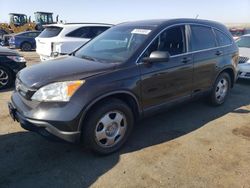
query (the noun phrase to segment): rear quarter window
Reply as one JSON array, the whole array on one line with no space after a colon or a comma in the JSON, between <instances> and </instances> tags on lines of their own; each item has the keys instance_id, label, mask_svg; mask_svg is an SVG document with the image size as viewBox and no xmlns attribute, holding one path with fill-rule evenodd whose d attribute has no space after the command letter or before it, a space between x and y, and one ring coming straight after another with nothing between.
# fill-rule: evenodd
<instances>
[{"instance_id":1,"label":"rear quarter window","mask_svg":"<svg viewBox=\"0 0 250 188\"><path fill-rule=\"evenodd\" d=\"M216 33L216 38L219 46L222 46L229 45L233 42L232 41L227 35L216 29L214 29L215 35Z\"/></svg>"},{"instance_id":2,"label":"rear quarter window","mask_svg":"<svg viewBox=\"0 0 250 188\"><path fill-rule=\"evenodd\" d=\"M212 28L206 26L192 25L191 26L191 47L192 51L204 50L205 49L213 48L217 46L216 43L215 36L213 32Z\"/></svg>"},{"instance_id":3,"label":"rear quarter window","mask_svg":"<svg viewBox=\"0 0 250 188\"><path fill-rule=\"evenodd\" d=\"M45 28L39 36L41 38L49 38L58 36L60 32L61 32L63 28L59 27L49 27Z\"/></svg>"}]
</instances>

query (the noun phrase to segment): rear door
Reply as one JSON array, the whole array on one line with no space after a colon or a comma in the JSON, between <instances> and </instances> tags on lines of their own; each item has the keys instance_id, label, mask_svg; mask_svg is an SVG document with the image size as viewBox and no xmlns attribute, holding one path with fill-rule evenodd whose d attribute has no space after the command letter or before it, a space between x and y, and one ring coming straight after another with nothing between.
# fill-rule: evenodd
<instances>
[{"instance_id":1,"label":"rear door","mask_svg":"<svg viewBox=\"0 0 250 188\"><path fill-rule=\"evenodd\" d=\"M212 87L216 71L216 66L223 58L223 51L219 48L217 46L215 35L212 28L207 26L201 25L190 25L190 29L191 33L190 38L190 51L192 55L193 53L194 69L194 74L193 93L201 93L199 92L205 91Z\"/></svg>"},{"instance_id":2,"label":"rear door","mask_svg":"<svg viewBox=\"0 0 250 188\"><path fill-rule=\"evenodd\" d=\"M166 30L159 35L146 50L142 57L149 57L152 51L165 51L169 52L170 56L169 61L165 62L161 62L153 63L149 65L144 63L140 63L141 77L141 85L142 103L144 109L149 109L152 107L158 107L167 103L174 100L182 98L191 97L192 85L193 66L192 55L186 53L187 51L187 47L186 28L184 24L180 26L175 26Z\"/></svg>"}]
</instances>

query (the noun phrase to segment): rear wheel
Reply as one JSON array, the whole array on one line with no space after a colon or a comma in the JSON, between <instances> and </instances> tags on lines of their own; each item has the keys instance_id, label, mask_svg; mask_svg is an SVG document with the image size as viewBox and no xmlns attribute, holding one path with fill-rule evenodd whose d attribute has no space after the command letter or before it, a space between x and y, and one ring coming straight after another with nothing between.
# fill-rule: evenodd
<instances>
[{"instance_id":1,"label":"rear wheel","mask_svg":"<svg viewBox=\"0 0 250 188\"><path fill-rule=\"evenodd\" d=\"M21 50L24 51L31 51L32 47L32 45L30 43L26 42L24 42L21 46Z\"/></svg>"},{"instance_id":2,"label":"rear wheel","mask_svg":"<svg viewBox=\"0 0 250 188\"><path fill-rule=\"evenodd\" d=\"M14 80L12 72L8 69L4 67L0 67L0 90L3 89L10 87L13 84Z\"/></svg>"},{"instance_id":3,"label":"rear wheel","mask_svg":"<svg viewBox=\"0 0 250 188\"><path fill-rule=\"evenodd\" d=\"M211 93L210 98L211 103L216 106L220 105L224 103L230 91L231 87L231 80L229 74L225 72L224 72L220 74L216 80Z\"/></svg>"},{"instance_id":4,"label":"rear wheel","mask_svg":"<svg viewBox=\"0 0 250 188\"><path fill-rule=\"evenodd\" d=\"M130 108L125 103L120 100L116 99L110 99L110 100L100 103L92 110L90 112L83 128L82 132L82 136L84 143L88 147L95 152L101 154L109 154L118 150L124 144L128 137L133 127L134 121L133 114Z\"/></svg>"}]
</instances>

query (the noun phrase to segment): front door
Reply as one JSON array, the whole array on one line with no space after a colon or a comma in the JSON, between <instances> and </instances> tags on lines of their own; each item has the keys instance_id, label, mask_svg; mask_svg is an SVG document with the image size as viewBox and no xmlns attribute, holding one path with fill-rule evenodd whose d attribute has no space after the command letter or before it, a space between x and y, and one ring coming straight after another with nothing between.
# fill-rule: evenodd
<instances>
[{"instance_id":1,"label":"front door","mask_svg":"<svg viewBox=\"0 0 250 188\"><path fill-rule=\"evenodd\" d=\"M160 62L148 64L140 63L141 77L141 92L143 108L146 109L163 105L171 101L182 98L190 96L192 91L193 61L192 56L186 53L187 50L186 29L185 25L181 26L175 26L167 29L160 34L150 45L142 56L142 58L150 56L151 52L156 51L167 51L170 55L170 59L166 62Z\"/></svg>"}]
</instances>

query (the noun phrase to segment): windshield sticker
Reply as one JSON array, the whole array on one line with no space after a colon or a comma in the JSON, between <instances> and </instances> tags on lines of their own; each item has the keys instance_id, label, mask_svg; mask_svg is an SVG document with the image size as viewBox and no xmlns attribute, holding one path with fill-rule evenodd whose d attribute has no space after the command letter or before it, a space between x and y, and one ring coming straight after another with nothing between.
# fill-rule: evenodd
<instances>
[{"instance_id":1,"label":"windshield sticker","mask_svg":"<svg viewBox=\"0 0 250 188\"><path fill-rule=\"evenodd\" d=\"M136 34L148 35L151 31L152 30L142 29L134 29L134 31L133 29L131 33Z\"/></svg>"}]
</instances>

